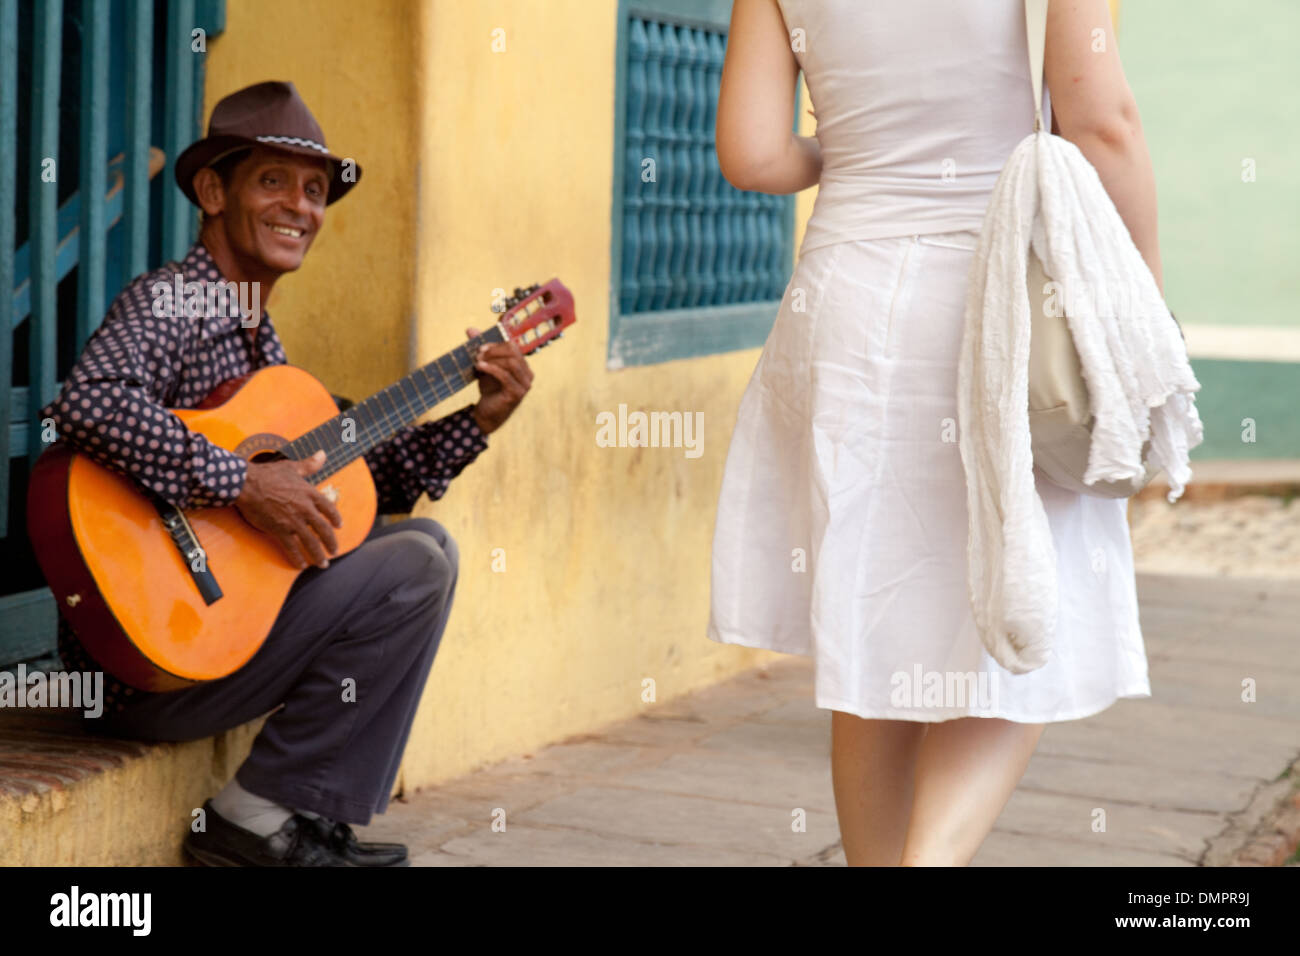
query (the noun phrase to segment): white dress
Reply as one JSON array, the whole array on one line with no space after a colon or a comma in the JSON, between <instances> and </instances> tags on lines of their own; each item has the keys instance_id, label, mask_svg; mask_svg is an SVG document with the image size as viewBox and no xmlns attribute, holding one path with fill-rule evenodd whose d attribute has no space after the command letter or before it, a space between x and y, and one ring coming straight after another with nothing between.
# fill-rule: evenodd
<instances>
[{"instance_id":1,"label":"white dress","mask_svg":"<svg viewBox=\"0 0 1300 956\"><path fill-rule=\"evenodd\" d=\"M1075 719L1099 712L1119 698L1150 696L1124 501L1075 495L1034 472L1058 554L1059 606L1054 658L1039 670L1012 676L985 652L975 629L966 586L967 517L964 473L958 448L956 389L968 268L992 185L1015 144L1033 128L1022 0L780 0L816 111L824 173L796 268L743 399L727 457L714 534L709 638L722 642L814 657L816 705L869 718L936 721L975 715L1035 723Z\"/></svg>"}]
</instances>

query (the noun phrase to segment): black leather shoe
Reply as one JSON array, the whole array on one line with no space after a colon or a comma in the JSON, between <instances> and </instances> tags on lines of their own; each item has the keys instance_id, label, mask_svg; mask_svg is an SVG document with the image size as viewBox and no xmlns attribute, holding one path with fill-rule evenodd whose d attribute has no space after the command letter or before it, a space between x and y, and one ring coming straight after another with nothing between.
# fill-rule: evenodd
<instances>
[{"instance_id":1,"label":"black leather shoe","mask_svg":"<svg viewBox=\"0 0 1300 956\"><path fill-rule=\"evenodd\" d=\"M400 861L395 861L392 852L371 857L366 854L341 852L332 845L315 821L295 813L282 826L276 833L263 837L236 825L220 815L207 801L204 805L206 832L189 832L184 842L185 851L203 864L214 866L409 866L405 847L400 847Z\"/></svg>"},{"instance_id":2,"label":"black leather shoe","mask_svg":"<svg viewBox=\"0 0 1300 956\"><path fill-rule=\"evenodd\" d=\"M337 822L324 817L318 817L307 821L314 825L322 842L355 866L409 866L407 846L395 843L361 842L348 824Z\"/></svg>"}]
</instances>

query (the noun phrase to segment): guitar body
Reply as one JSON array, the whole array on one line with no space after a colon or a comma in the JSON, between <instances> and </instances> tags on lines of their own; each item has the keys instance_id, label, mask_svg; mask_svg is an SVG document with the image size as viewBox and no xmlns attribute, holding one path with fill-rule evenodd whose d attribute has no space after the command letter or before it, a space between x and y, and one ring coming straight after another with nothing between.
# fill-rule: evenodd
<instances>
[{"instance_id":1,"label":"guitar body","mask_svg":"<svg viewBox=\"0 0 1300 956\"><path fill-rule=\"evenodd\" d=\"M205 601L154 503L133 481L58 442L40 456L32 476L28 514L30 539L59 606L88 652L111 673L137 689L155 691L176 690L229 675L245 664L263 644L300 570L290 563L276 539L250 525L235 506L195 509L184 514L204 550L204 562L223 593L210 604ZM310 374L292 365L263 368L218 387L198 409L173 409L189 429L248 460L273 451L339 414L329 391ZM360 457L318 483L334 489L343 523L335 532L339 546L334 558L356 548L370 534L377 512L376 490L366 462Z\"/></svg>"}]
</instances>

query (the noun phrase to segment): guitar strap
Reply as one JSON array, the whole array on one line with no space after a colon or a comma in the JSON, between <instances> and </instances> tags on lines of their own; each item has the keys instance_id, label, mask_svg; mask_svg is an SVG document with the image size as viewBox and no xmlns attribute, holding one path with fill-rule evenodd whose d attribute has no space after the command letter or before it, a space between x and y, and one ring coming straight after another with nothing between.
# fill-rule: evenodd
<instances>
[{"instance_id":1,"label":"guitar strap","mask_svg":"<svg viewBox=\"0 0 1300 956\"><path fill-rule=\"evenodd\" d=\"M191 576L197 589L208 606L223 597L223 593L215 576L207 564L207 557L196 534L182 511L151 492L150 497Z\"/></svg>"},{"instance_id":2,"label":"guitar strap","mask_svg":"<svg viewBox=\"0 0 1300 956\"><path fill-rule=\"evenodd\" d=\"M186 519L183 512L153 492L148 492L148 496L153 504L206 604L210 605L224 596L215 576L207 566L206 555L193 529ZM164 404L174 407L177 399L176 393L184 375L186 356L184 349L179 357L179 368L174 379L175 384ZM175 260L168 260L164 265L169 275L183 274L183 265Z\"/></svg>"}]
</instances>

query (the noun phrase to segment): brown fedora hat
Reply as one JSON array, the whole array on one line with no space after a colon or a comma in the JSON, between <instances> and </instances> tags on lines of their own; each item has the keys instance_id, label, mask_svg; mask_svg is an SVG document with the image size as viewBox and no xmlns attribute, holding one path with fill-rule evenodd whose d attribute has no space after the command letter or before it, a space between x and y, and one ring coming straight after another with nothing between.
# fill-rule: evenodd
<instances>
[{"instance_id":1,"label":"brown fedora hat","mask_svg":"<svg viewBox=\"0 0 1300 956\"><path fill-rule=\"evenodd\" d=\"M206 137L193 143L177 157L174 169L177 184L192 204L199 205L192 181L197 171L238 149L260 145L295 154L329 160L331 178L326 204L336 202L360 180L361 168L353 159L349 181L343 178L343 158L333 155L327 148L322 130L291 82L267 81L244 88L225 97L214 106Z\"/></svg>"}]
</instances>

